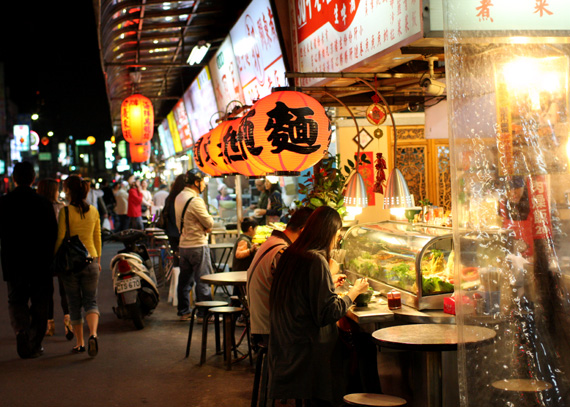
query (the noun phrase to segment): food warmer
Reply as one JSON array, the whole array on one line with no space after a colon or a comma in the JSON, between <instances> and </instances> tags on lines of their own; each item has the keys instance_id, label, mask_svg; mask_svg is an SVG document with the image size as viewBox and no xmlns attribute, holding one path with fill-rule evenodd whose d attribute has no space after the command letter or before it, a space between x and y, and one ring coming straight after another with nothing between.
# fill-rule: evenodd
<instances>
[{"instance_id":1,"label":"food warmer","mask_svg":"<svg viewBox=\"0 0 570 407\"><path fill-rule=\"evenodd\" d=\"M402 303L417 309L443 309L444 297L448 297L454 292L454 254L451 228L440 227L391 221L359 224L348 229L343 238L342 247L345 256L343 264L345 272L361 277L367 277L373 287L385 295L391 290L395 289L401 292Z\"/></svg>"}]
</instances>

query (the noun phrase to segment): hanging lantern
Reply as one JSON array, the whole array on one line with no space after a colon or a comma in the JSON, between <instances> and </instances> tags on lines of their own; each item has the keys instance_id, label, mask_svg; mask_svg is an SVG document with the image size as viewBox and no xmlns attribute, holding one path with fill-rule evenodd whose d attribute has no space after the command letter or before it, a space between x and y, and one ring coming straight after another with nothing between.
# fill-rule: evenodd
<instances>
[{"instance_id":1,"label":"hanging lantern","mask_svg":"<svg viewBox=\"0 0 570 407\"><path fill-rule=\"evenodd\" d=\"M222 175L220 171L209 163L210 158L205 148L207 142L209 142L210 131L201 137L197 140L193 147L194 157L194 161L196 165L200 170L209 175L214 177L218 177Z\"/></svg>"},{"instance_id":2,"label":"hanging lantern","mask_svg":"<svg viewBox=\"0 0 570 407\"><path fill-rule=\"evenodd\" d=\"M317 100L303 93L294 91L277 91L257 102L242 120L240 127L240 142L245 145L252 163L260 169L279 175L295 175L319 162L327 151L331 140L331 125L323 107Z\"/></svg>"},{"instance_id":3,"label":"hanging lantern","mask_svg":"<svg viewBox=\"0 0 570 407\"><path fill-rule=\"evenodd\" d=\"M86 138L87 142L91 145L95 144L96 140L96 138L92 136L90 136Z\"/></svg>"},{"instance_id":4,"label":"hanging lantern","mask_svg":"<svg viewBox=\"0 0 570 407\"><path fill-rule=\"evenodd\" d=\"M129 146L131 158L132 162L140 163L148 161L150 157L151 150L150 141L143 144L136 144L130 143Z\"/></svg>"},{"instance_id":5,"label":"hanging lantern","mask_svg":"<svg viewBox=\"0 0 570 407\"><path fill-rule=\"evenodd\" d=\"M224 159L235 171L242 175L250 177L260 177L265 175L267 171L255 165L250 158L247 147L244 142L244 138L240 136L240 130L243 124L243 118L226 122L227 126L223 129L221 146Z\"/></svg>"},{"instance_id":6,"label":"hanging lantern","mask_svg":"<svg viewBox=\"0 0 570 407\"><path fill-rule=\"evenodd\" d=\"M230 126L233 121L224 121L215 128L210 132L209 142L206 148L213 165L224 175L234 175L238 173L228 162L224 157L222 153L222 135L229 125Z\"/></svg>"},{"instance_id":7,"label":"hanging lantern","mask_svg":"<svg viewBox=\"0 0 570 407\"><path fill-rule=\"evenodd\" d=\"M127 142L137 144L142 144L151 140L153 135L154 127L154 115L152 103L149 99L142 95L138 94L134 94L125 99L122 103L121 108L121 121L123 136Z\"/></svg>"}]
</instances>

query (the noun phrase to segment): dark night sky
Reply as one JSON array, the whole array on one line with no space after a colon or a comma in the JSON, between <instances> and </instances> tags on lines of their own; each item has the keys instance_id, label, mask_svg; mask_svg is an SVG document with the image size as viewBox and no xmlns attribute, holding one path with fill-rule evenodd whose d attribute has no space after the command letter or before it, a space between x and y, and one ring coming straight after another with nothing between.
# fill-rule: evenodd
<instances>
[{"instance_id":1,"label":"dark night sky","mask_svg":"<svg viewBox=\"0 0 570 407\"><path fill-rule=\"evenodd\" d=\"M10 97L17 105L20 113L40 113L40 120L33 125L38 132L52 130L62 139L70 135L78 139L93 135L100 141L111 138L112 130L109 109L100 61L94 13L91 0L63 0L53 1L37 0L29 1L7 0L0 9L0 61L4 63L5 81L10 93Z\"/></svg>"}]
</instances>

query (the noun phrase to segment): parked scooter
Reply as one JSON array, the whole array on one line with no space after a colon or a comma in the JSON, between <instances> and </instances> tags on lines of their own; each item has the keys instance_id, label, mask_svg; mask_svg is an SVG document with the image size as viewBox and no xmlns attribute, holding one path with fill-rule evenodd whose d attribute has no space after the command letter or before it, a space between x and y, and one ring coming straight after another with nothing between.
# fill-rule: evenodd
<instances>
[{"instance_id":1,"label":"parked scooter","mask_svg":"<svg viewBox=\"0 0 570 407\"><path fill-rule=\"evenodd\" d=\"M114 291L117 297L117 306L112 309L119 319L132 319L136 329L144 329L143 317L151 314L158 304L159 300L159 292L157 286L157 282L152 263L145 245L141 242L146 239L146 234L140 230L128 229L108 236L108 240L122 242L125 246L111 261L110 267L112 271Z\"/></svg>"}]
</instances>

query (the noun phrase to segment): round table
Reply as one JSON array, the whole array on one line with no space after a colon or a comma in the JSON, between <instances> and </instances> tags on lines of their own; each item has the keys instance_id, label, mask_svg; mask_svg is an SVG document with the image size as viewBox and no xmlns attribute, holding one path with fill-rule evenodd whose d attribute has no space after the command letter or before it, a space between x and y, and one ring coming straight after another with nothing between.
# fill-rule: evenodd
<instances>
[{"instance_id":1,"label":"round table","mask_svg":"<svg viewBox=\"0 0 570 407\"><path fill-rule=\"evenodd\" d=\"M407 351L421 351L425 356L425 363L426 369L425 376L428 392L426 399L428 407L442 407L442 351L456 351L459 343L464 343L467 348L491 343L496 336L496 332L488 328L476 326L463 326L461 342L459 342L459 334L457 325L445 324L411 324L388 327L375 331L372 335L377 344L383 347Z\"/></svg>"}]
</instances>

